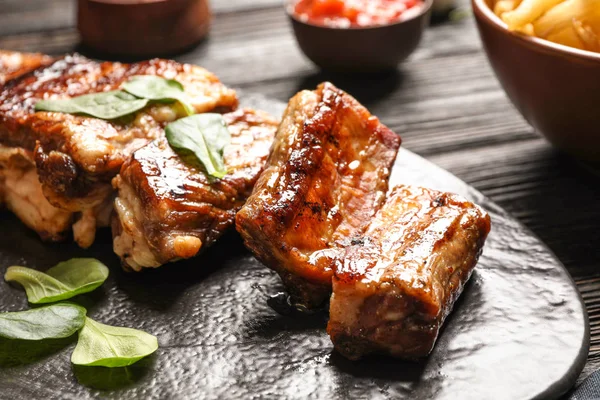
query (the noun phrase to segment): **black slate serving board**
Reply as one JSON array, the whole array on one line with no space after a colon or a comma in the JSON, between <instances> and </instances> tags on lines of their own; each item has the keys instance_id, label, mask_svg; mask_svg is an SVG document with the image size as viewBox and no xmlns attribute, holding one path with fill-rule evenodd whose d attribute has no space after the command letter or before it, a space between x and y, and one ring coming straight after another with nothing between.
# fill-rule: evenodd
<instances>
[{"instance_id":1,"label":"black slate serving board","mask_svg":"<svg viewBox=\"0 0 600 400\"><path fill-rule=\"evenodd\" d=\"M104 323L146 330L158 336L160 347L156 354L127 368L73 367L69 361L76 338L34 345L24 342L0 341L0 398L62 399L101 398L198 399L303 398L508 399L555 398L569 390L585 363L589 344L589 327L584 305L568 273L551 252L534 235L481 194L447 172L408 151L400 151L391 182L415 184L458 193L483 206L491 214L493 226L478 267L445 327L431 356L417 363L374 357L352 363L335 353L325 332L326 312L303 316L287 308L282 296L274 296L283 290L278 278L252 257L233 231L199 258L138 274L124 273L111 249L110 232L100 232L96 245L85 252L72 244L44 245L12 215L0 212L0 274L10 265L24 265L45 270L60 261L76 256L97 257L112 269L108 281L97 291L75 298L94 319ZM0 311L24 310L28 307L24 291L0 282ZM281 114L282 104L247 95L245 104Z\"/></svg>"}]
</instances>

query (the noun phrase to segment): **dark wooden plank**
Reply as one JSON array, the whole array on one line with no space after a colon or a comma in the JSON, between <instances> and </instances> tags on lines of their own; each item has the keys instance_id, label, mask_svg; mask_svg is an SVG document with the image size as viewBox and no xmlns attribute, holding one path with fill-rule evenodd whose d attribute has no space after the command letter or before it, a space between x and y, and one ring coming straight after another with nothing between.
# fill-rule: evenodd
<instances>
[{"instance_id":1,"label":"dark wooden plank","mask_svg":"<svg viewBox=\"0 0 600 400\"><path fill-rule=\"evenodd\" d=\"M403 136L404 146L439 164L480 190L517 217L545 241L573 275L587 304L592 326L592 342L589 361L581 380L600 364L600 253L597 249L600 242L600 210L596 207L600 199L600 179L574 160L557 152L531 129L510 104L488 65L471 18L435 26L428 30L418 51L394 73L387 76L351 79L319 72L298 50L280 0L244 0L214 1L212 5L217 13L210 38L178 59L200 64L214 71L229 85L285 101L299 89L312 87L322 80L330 80L354 94L365 103L387 124ZM57 54L73 50L79 40L73 25L73 2L69 0L0 0L0 47L26 51L39 51Z\"/></svg>"}]
</instances>

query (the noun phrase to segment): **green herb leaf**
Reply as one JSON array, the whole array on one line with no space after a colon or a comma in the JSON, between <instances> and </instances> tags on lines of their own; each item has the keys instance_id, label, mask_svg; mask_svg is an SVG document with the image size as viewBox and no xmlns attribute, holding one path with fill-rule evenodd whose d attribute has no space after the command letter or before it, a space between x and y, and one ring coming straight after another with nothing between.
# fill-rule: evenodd
<instances>
[{"instance_id":1,"label":"green herb leaf","mask_svg":"<svg viewBox=\"0 0 600 400\"><path fill-rule=\"evenodd\" d=\"M178 120L167 125L165 130L167 139L169 143L173 148L182 152L186 155L192 153L195 157L204 167L209 175L218 178L223 178L227 173L224 163L223 155L225 147L230 143L231 139L230 133L223 118L220 114L208 113L203 114L198 114Z\"/></svg>"},{"instance_id":2,"label":"green herb leaf","mask_svg":"<svg viewBox=\"0 0 600 400\"><path fill-rule=\"evenodd\" d=\"M69 337L83 327L86 316L86 309L77 305L66 303L52 305L21 312L16 312L0 313L0 337L11 339L32 340L55 339Z\"/></svg>"},{"instance_id":3,"label":"green herb leaf","mask_svg":"<svg viewBox=\"0 0 600 400\"><path fill-rule=\"evenodd\" d=\"M16 266L8 267L4 280L17 282L25 288L29 302L34 304L55 302L73 297L80 294L92 291L104 283L108 276L109 272L108 268L98 260L89 258L75 258L56 265L44 273L30 268Z\"/></svg>"},{"instance_id":4,"label":"green herb leaf","mask_svg":"<svg viewBox=\"0 0 600 400\"><path fill-rule=\"evenodd\" d=\"M102 92L79 96L68 99L56 100L40 100L35 105L35 111L48 111L75 114L85 114L94 117L107 120L115 119L121 117L131 114L144 108L148 103L149 99L141 99L123 91L118 90L116 91Z\"/></svg>"},{"instance_id":5,"label":"green herb leaf","mask_svg":"<svg viewBox=\"0 0 600 400\"><path fill-rule=\"evenodd\" d=\"M138 97L158 101L179 101L182 105L188 115L192 115L196 112L191 104L189 97L185 93L183 85L179 82L175 80L162 78L162 77L151 75L140 75L134 76L122 85L123 90Z\"/></svg>"},{"instance_id":6,"label":"green herb leaf","mask_svg":"<svg viewBox=\"0 0 600 400\"><path fill-rule=\"evenodd\" d=\"M76 365L114 367L121 367L130 365L158 350L158 343L156 337L145 332L129 328L121 327L115 327L103 324L86 317L86 320L83 328L79 333L79 340L71 358L71 362Z\"/></svg>"}]
</instances>

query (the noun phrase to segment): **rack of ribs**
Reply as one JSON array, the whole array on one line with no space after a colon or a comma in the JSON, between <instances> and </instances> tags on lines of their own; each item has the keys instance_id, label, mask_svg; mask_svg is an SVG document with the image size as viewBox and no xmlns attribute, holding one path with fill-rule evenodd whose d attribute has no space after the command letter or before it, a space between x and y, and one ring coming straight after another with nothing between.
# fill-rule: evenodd
<instances>
[{"instance_id":1,"label":"rack of ribs","mask_svg":"<svg viewBox=\"0 0 600 400\"><path fill-rule=\"evenodd\" d=\"M353 237L360 236L383 203L388 189L388 178L400 144L400 137L383 125L352 97L329 83L324 83L314 91L302 91L291 99L275 137L274 145L265 170L261 175L251 196L236 217L236 225L247 246L261 262L279 274L294 304L308 308L318 307L326 301L330 293L334 265L341 250L351 242Z\"/></svg>"},{"instance_id":2,"label":"rack of ribs","mask_svg":"<svg viewBox=\"0 0 600 400\"><path fill-rule=\"evenodd\" d=\"M72 225L75 239L81 247L88 247L93 242L97 226L108 225L113 193L111 182L125 161L133 152L151 141L164 136L164 125L184 115L183 110L178 105L153 104L130 117L109 121L83 116L52 112L34 112L34 105L40 99L62 99L96 92L116 90L133 75L156 75L181 81L197 112L226 112L237 108L237 98L235 92L227 88L211 73L199 67L158 59L132 64L106 62L98 63L78 55L69 55L9 81L0 88L0 145L9 149L16 149L34 163L38 181L31 172L26 185L41 185L40 189L30 187L29 193L43 193L48 202L43 204L44 208L53 207L59 209L52 212L63 216L70 212L69 222L54 226L52 218L42 218L43 212L28 213L41 207L38 202L31 202L31 196L14 195L10 207L26 224L37 231L44 239L57 240L63 239ZM4 162L13 166L18 164Z\"/></svg>"},{"instance_id":3,"label":"rack of ribs","mask_svg":"<svg viewBox=\"0 0 600 400\"><path fill-rule=\"evenodd\" d=\"M490 228L490 218L481 208L455 195L417 187L399 186L394 189L362 237L355 240L355 244L346 248L333 277L333 292L330 304L330 318L327 330L338 352L351 359L357 359L369 353L382 353L403 358L415 358L427 355L432 350L443 322L461 293L475 266Z\"/></svg>"},{"instance_id":4,"label":"rack of ribs","mask_svg":"<svg viewBox=\"0 0 600 400\"><path fill-rule=\"evenodd\" d=\"M113 183L118 192L115 204L116 213L113 222L114 252L120 256L125 267L138 271L145 267L157 267L169 262L193 257L216 241L224 232L234 224L236 214L250 194L255 183L266 162L278 122L263 112L241 109L223 116L231 134L231 144L225 148L224 160L228 173L223 179L211 179L200 169L183 161L172 149L165 139L159 139L136 151L124 165Z\"/></svg>"}]
</instances>

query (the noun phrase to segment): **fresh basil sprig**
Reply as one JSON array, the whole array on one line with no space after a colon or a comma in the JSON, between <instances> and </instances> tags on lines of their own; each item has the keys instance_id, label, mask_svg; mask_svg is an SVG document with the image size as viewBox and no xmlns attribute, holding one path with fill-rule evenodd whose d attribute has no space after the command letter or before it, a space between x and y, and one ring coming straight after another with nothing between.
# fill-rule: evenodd
<instances>
[{"instance_id":1,"label":"fresh basil sprig","mask_svg":"<svg viewBox=\"0 0 600 400\"><path fill-rule=\"evenodd\" d=\"M84 324L86 316L86 309L77 305L68 303L57 304L20 312L16 312L0 313L0 337L9 339L32 340L56 339L69 337L82 328Z\"/></svg>"},{"instance_id":2,"label":"fresh basil sprig","mask_svg":"<svg viewBox=\"0 0 600 400\"><path fill-rule=\"evenodd\" d=\"M71 362L76 365L94 366L115 367L122 367L130 365L147 356L155 352L158 348L158 342L155 336L139 330L122 327L115 327L103 324L86 317L85 324L79 333L79 337L77 345L71 357Z\"/></svg>"},{"instance_id":3,"label":"fresh basil sprig","mask_svg":"<svg viewBox=\"0 0 600 400\"><path fill-rule=\"evenodd\" d=\"M231 142L231 135L223 118L220 114L208 113L203 114L198 114L178 120L167 125L165 130L167 140L171 147L180 152L185 156L192 155L205 169L209 176L219 178L223 178L227 173L223 156L225 147Z\"/></svg>"},{"instance_id":4,"label":"fresh basil sprig","mask_svg":"<svg viewBox=\"0 0 600 400\"><path fill-rule=\"evenodd\" d=\"M137 97L157 101L177 101L181 103L188 115L193 115L195 111L187 94L185 93L183 85L178 81L171 79L167 79L152 75L138 75L132 77L122 85L123 90Z\"/></svg>"},{"instance_id":5,"label":"fresh basil sprig","mask_svg":"<svg viewBox=\"0 0 600 400\"><path fill-rule=\"evenodd\" d=\"M99 119L110 120L130 115L146 107L150 101L167 102L177 101L182 104L187 114L191 115L195 112L190 99L185 93L183 85L177 81L149 75L134 76L122 85L122 90L95 93L73 97L68 99L50 100L40 100L35 105L35 111L46 111L88 115Z\"/></svg>"},{"instance_id":6,"label":"fresh basil sprig","mask_svg":"<svg viewBox=\"0 0 600 400\"><path fill-rule=\"evenodd\" d=\"M73 114L84 114L101 119L108 120L114 119L128 115L143 109L148 103L149 99L140 98L120 90L96 93L74 97L69 99L55 100L40 100L35 105L35 111L46 111L59 112Z\"/></svg>"},{"instance_id":7,"label":"fresh basil sprig","mask_svg":"<svg viewBox=\"0 0 600 400\"><path fill-rule=\"evenodd\" d=\"M95 290L107 279L109 272L108 268L98 260L87 258L74 258L56 265L44 273L30 268L15 266L8 268L4 280L17 282L25 288L29 302L34 304L55 302L66 299Z\"/></svg>"}]
</instances>

